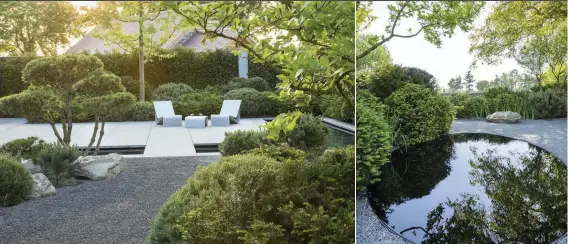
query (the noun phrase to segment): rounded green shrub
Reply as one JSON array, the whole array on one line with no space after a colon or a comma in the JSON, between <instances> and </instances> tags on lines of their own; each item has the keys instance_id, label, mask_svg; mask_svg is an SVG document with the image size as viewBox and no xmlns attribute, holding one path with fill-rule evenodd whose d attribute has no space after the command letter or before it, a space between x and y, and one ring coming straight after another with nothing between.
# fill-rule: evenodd
<instances>
[{"instance_id":1,"label":"rounded green shrub","mask_svg":"<svg viewBox=\"0 0 568 244\"><path fill-rule=\"evenodd\" d=\"M285 144L281 145L261 145L260 147L249 150L242 152L242 154L262 155L267 156L276 160L280 162L284 162L288 160L304 160L307 155L304 151L291 147Z\"/></svg>"},{"instance_id":2,"label":"rounded green shrub","mask_svg":"<svg viewBox=\"0 0 568 244\"><path fill-rule=\"evenodd\" d=\"M544 119L563 118L567 116L567 92L560 89L548 89L530 93L528 99L528 103L530 104L532 112L534 113L534 118L539 119Z\"/></svg>"},{"instance_id":3,"label":"rounded green shrub","mask_svg":"<svg viewBox=\"0 0 568 244\"><path fill-rule=\"evenodd\" d=\"M194 90L188 85L180 83L168 83L159 86L155 89L152 91L153 100L158 101L173 101L185 94L193 92Z\"/></svg>"},{"instance_id":4,"label":"rounded green shrub","mask_svg":"<svg viewBox=\"0 0 568 244\"><path fill-rule=\"evenodd\" d=\"M464 102L463 109L461 112L460 116L456 115L456 117L461 118L469 118L473 117L478 118L485 118L488 114L487 115L489 105L487 100L485 97L481 96L476 96L478 97L470 97Z\"/></svg>"},{"instance_id":5,"label":"rounded green shrub","mask_svg":"<svg viewBox=\"0 0 568 244\"><path fill-rule=\"evenodd\" d=\"M410 145L434 139L449 131L451 125L455 117L455 112L450 102L446 97L436 94L431 90L421 85L413 84L407 84L395 92L385 100L385 104L389 109L389 114L398 119L397 131L406 137L406 143Z\"/></svg>"},{"instance_id":6,"label":"rounded green shrub","mask_svg":"<svg viewBox=\"0 0 568 244\"><path fill-rule=\"evenodd\" d=\"M300 160L294 160L279 162L267 156L245 154L226 157L206 167L200 167L194 175L188 179L187 184L173 194L153 221L147 243L179 243L184 242L197 243L354 243L354 228L353 155L347 149L338 149L325 154L313 163Z\"/></svg>"},{"instance_id":7,"label":"rounded green shrub","mask_svg":"<svg viewBox=\"0 0 568 244\"><path fill-rule=\"evenodd\" d=\"M261 92L264 91L271 91L273 90L269 84L269 83L264 80L264 79L260 77L246 78L239 77L235 77L223 88L223 92L225 93L231 90L233 90L241 88L251 88Z\"/></svg>"},{"instance_id":8,"label":"rounded green shrub","mask_svg":"<svg viewBox=\"0 0 568 244\"><path fill-rule=\"evenodd\" d=\"M388 121L386 114L387 108L378 101L379 100L367 90L358 90L357 101L356 134L357 132L356 143L357 148L356 163L356 173L357 189L361 191L365 190L368 185L379 181L380 172L380 168L389 161L392 144L393 129Z\"/></svg>"},{"instance_id":9,"label":"rounded green shrub","mask_svg":"<svg viewBox=\"0 0 568 244\"><path fill-rule=\"evenodd\" d=\"M202 114L208 116L212 114L218 114L220 110L222 105L223 99L221 95L210 92L200 91L196 91L194 92L182 95L178 99L174 101L174 109L177 114L181 114L183 116Z\"/></svg>"},{"instance_id":10,"label":"rounded green shrub","mask_svg":"<svg viewBox=\"0 0 568 244\"><path fill-rule=\"evenodd\" d=\"M22 138L13 140L4 144L0 148L0 153L6 153L11 156L18 158L29 159L34 159L38 156L40 152L47 144L42 140L36 137L30 137L26 138Z\"/></svg>"},{"instance_id":11,"label":"rounded green shrub","mask_svg":"<svg viewBox=\"0 0 568 244\"><path fill-rule=\"evenodd\" d=\"M285 113L297 110L298 109L293 101L287 100L282 100L278 99L278 94L268 91L262 92L262 94L265 98L264 105L259 112L259 114L276 116L282 113Z\"/></svg>"},{"instance_id":12,"label":"rounded green shrub","mask_svg":"<svg viewBox=\"0 0 568 244\"><path fill-rule=\"evenodd\" d=\"M143 102L137 102L127 107L125 113L125 118L121 121L151 121L155 119L155 112L153 104L150 102L145 101Z\"/></svg>"},{"instance_id":13,"label":"rounded green shrub","mask_svg":"<svg viewBox=\"0 0 568 244\"><path fill-rule=\"evenodd\" d=\"M30 195L33 185L33 180L30 171L23 166L16 158L4 154L0 154L0 206L10 206L18 204L24 201L26 197Z\"/></svg>"},{"instance_id":14,"label":"rounded green shrub","mask_svg":"<svg viewBox=\"0 0 568 244\"><path fill-rule=\"evenodd\" d=\"M292 131L287 134L286 139L287 143L291 146L302 150L309 151L315 151L323 149L327 144L329 129L320 117L316 117L312 115L308 114L303 114L296 122L296 127Z\"/></svg>"},{"instance_id":15,"label":"rounded green shrub","mask_svg":"<svg viewBox=\"0 0 568 244\"><path fill-rule=\"evenodd\" d=\"M263 93L251 88L241 88L229 91L228 93L224 95L224 100L241 100L240 112L242 116L259 116L264 115L265 109L265 105L268 98L262 94Z\"/></svg>"},{"instance_id":16,"label":"rounded green shrub","mask_svg":"<svg viewBox=\"0 0 568 244\"><path fill-rule=\"evenodd\" d=\"M486 89L483 93L483 96L488 99L492 99L497 97L498 95L503 94L512 94L513 92L512 90L506 87L494 87Z\"/></svg>"},{"instance_id":17,"label":"rounded green shrub","mask_svg":"<svg viewBox=\"0 0 568 244\"><path fill-rule=\"evenodd\" d=\"M394 92L407 84L417 84L422 85L432 90L438 87L436 78L431 74L421 69L412 67L406 67L398 65L391 65L384 67L382 67L370 75L368 78L369 89L372 94L382 100L388 97Z\"/></svg>"},{"instance_id":18,"label":"rounded green shrub","mask_svg":"<svg viewBox=\"0 0 568 244\"><path fill-rule=\"evenodd\" d=\"M325 94L320 96L319 100L320 111L323 116L344 121L351 120L354 116L354 111L348 104L344 99L344 98L338 95L332 94Z\"/></svg>"},{"instance_id":19,"label":"rounded green shrub","mask_svg":"<svg viewBox=\"0 0 568 244\"><path fill-rule=\"evenodd\" d=\"M233 132L229 132L225 134L225 138L219 146L220 153L224 156L229 156L238 154L244 151L260 147L263 143L265 134L265 132L259 131L250 131L238 130Z\"/></svg>"},{"instance_id":20,"label":"rounded green shrub","mask_svg":"<svg viewBox=\"0 0 568 244\"><path fill-rule=\"evenodd\" d=\"M75 163L76 159L79 157L80 153L75 147L58 144L48 144L45 148L41 150L37 158L34 163L41 166L42 172L52 183L55 186L60 186L74 183L73 173L77 166Z\"/></svg>"}]
</instances>

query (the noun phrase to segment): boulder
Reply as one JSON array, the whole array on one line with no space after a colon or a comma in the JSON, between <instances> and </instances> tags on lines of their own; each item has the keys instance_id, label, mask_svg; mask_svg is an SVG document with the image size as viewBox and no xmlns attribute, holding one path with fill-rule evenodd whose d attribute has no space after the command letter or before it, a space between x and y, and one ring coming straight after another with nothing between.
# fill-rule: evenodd
<instances>
[{"instance_id":1,"label":"boulder","mask_svg":"<svg viewBox=\"0 0 568 244\"><path fill-rule=\"evenodd\" d=\"M518 123L522 118L522 117L519 113L515 112L507 111L503 111L505 112L496 112L487 116L486 119L487 121L495 123Z\"/></svg>"},{"instance_id":2,"label":"boulder","mask_svg":"<svg viewBox=\"0 0 568 244\"><path fill-rule=\"evenodd\" d=\"M23 166L29 170L30 170L31 174L41 173L41 167L38 165L34 164L32 160L30 159L21 159L21 161L20 161Z\"/></svg>"},{"instance_id":3,"label":"boulder","mask_svg":"<svg viewBox=\"0 0 568 244\"><path fill-rule=\"evenodd\" d=\"M40 173L34 173L36 174L32 174L33 181L33 185L31 194L29 196L30 199L35 199L49 196L57 194L55 188L49 180L44 174Z\"/></svg>"},{"instance_id":4,"label":"boulder","mask_svg":"<svg viewBox=\"0 0 568 244\"><path fill-rule=\"evenodd\" d=\"M77 163L77 168L75 172L75 176L80 176L88 178L92 180L104 180L112 178L121 173L126 167L126 163L125 158L118 154L110 154L108 155L79 157L75 163Z\"/></svg>"}]
</instances>

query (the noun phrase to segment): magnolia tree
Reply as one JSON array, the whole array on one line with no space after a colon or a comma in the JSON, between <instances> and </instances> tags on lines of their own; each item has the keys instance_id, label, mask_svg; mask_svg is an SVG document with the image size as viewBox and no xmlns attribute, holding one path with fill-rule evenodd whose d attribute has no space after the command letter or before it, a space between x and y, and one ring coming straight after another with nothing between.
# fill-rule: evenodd
<instances>
[{"instance_id":1,"label":"magnolia tree","mask_svg":"<svg viewBox=\"0 0 568 244\"><path fill-rule=\"evenodd\" d=\"M136 99L132 94L127 92L124 86L122 85L119 77L111 73L99 71L92 74L88 77L76 83L73 87L77 94L83 98L78 100L81 104L80 106L86 109L87 113L94 119L95 123L91 139L84 153L85 157L88 154L94 143L97 136L97 131L99 134L95 149L94 156L98 153L102 139L104 135L104 129L107 119L119 113L120 109L135 103ZM101 123L99 131L99 122Z\"/></svg>"},{"instance_id":2,"label":"magnolia tree","mask_svg":"<svg viewBox=\"0 0 568 244\"><path fill-rule=\"evenodd\" d=\"M163 2L161 3L182 18L184 27L206 34L203 40L219 38L230 39L237 47L250 53L251 60L281 71L279 86L282 90L280 99L296 99L299 106L305 105L309 100L303 92L308 92L321 94L335 92L341 95L347 104L354 110L354 70L355 24L353 16L354 10L354 2L332 2L328 1L316 2L276 2L254 3L244 1L236 2ZM286 132L292 130L300 113L296 112L279 116L268 126L278 131L270 134L277 137L281 131ZM229 35L225 30L232 30L238 34Z\"/></svg>"},{"instance_id":3,"label":"magnolia tree","mask_svg":"<svg viewBox=\"0 0 568 244\"><path fill-rule=\"evenodd\" d=\"M382 35L369 34L366 41L367 48L357 53L357 60L363 59L372 52L386 43L401 38L413 38L423 33L424 39L433 44L440 47L442 43L441 37L451 37L454 33L456 28L460 28L463 31L470 31L473 27L473 22L480 12L485 3L478 1L467 2L461 1L446 1L442 2L432 1L396 1L387 5L389 12L385 29ZM372 15L370 6L366 3L358 3L356 15L358 26L358 31L362 31L369 27L371 22L377 21L377 17ZM414 29L410 27L406 32L400 30L399 25L404 21L412 20L416 18L417 24Z\"/></svg>"},{"instance_id":4,"label":"magnolia tree","mask_svg":"<svg viewBox=\"0 0 568 244\"><path fill-rule=\"evenodd\" d=\"M74 85L81 80L84 79L93 73L103 71L103 64L97 57L86 55L65 55L61 56L47 57L34 60L28 63L22 72L23 81L31 85L32 89L21 94L23 98L28 97L36 100L37 98L29 97L31 94L42 94L42 96L51 98L53 101L39 100L43 103L47 103L41 105L42 114L49 115L48 121L51 125L59 143L69 145L71 141L72 126L72 101L75 95ZM56 120L61 120L63 136L60 135L55 125ZM31 107L21 107L22 111L36 109ZM59 111L61 116L56 116Z\"/></svg>"}]
</instances>

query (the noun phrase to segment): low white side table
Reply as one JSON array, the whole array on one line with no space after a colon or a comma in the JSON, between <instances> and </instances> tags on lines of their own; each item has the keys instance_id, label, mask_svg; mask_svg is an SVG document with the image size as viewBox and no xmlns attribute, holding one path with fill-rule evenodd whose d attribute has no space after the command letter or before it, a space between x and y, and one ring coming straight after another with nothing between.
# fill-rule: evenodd
<instances>
[{"instance_id":1,"label":"low white side table","mask_svg":"<svg viewBox=\"0 0 568 244\"><path fill-rule=\"evenodd\" d=\"M205 128L207 123L207 116L187 116L186 118L185 116L185 121L184 126L187 128Z\"/></svg>"}]
</instances>

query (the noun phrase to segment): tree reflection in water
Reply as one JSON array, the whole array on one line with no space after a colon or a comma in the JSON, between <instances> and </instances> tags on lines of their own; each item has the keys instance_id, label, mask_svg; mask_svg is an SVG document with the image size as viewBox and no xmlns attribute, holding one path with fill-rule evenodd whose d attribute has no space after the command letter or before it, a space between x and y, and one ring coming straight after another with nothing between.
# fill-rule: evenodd
<instances>
[{"instance_id":1,"label":"tree reflection in water","mask_svg":"<svg viewBox=\"0 0 568 244\"><path fill-rule=\"evenodd\" d=\"M490 200L490 204L483 204L479 195L464 192L454 199L439 199L440 203L428 213L426 226L403 226L399 233L409 232L422 237L422 243L551 243L566 233L567 199L566 165L547 152L531 145L528 151L516 152L518 160L497 155L497 146L480 153L473 149L473 158L469 159L469 183L481 188ZM444 180L449 175L454 142L464 143L474 141L482 141L489 142L493 145L505 145L515 140L493 136L487 139L481 135L477 134L471 137L464 135L445 138L411 148L404 152L394 152L391 164L385 166L383 178L378 184L370 188L369 195L376 214L388 223L388 215L392 212L392 207L412 200L419 201L421 197L428 195L440 181Z\"/></svg>"}]
</instances>

